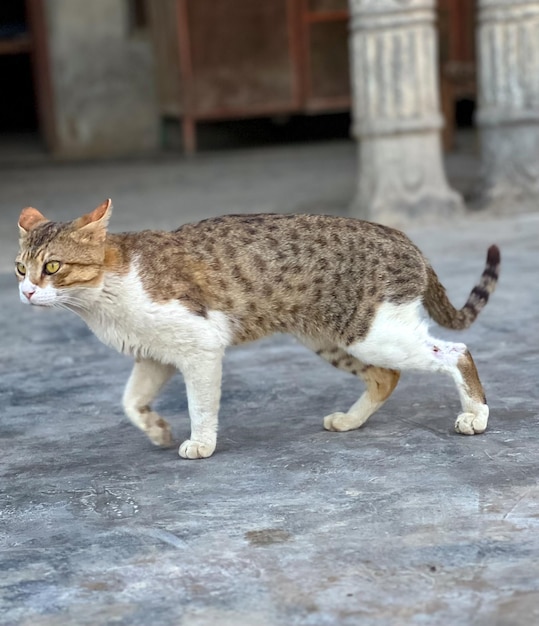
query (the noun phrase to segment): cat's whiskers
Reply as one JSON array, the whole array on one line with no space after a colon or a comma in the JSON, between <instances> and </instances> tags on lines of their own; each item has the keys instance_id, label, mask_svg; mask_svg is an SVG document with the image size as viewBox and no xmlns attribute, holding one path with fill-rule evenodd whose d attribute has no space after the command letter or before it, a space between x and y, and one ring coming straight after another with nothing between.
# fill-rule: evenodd
<instances>
[{"instance_id":1,"label":"cat's whiskers","mask_svg":"<svg viewBox=\"0 0 539 626\"><path fill-rule=\"evenodd\" d=\"M69 308L74 306L81 307L86 307L86 303L78 299L59 294L56 300L55 299L55 304L61 305L64 307Z\"/></svg>"},{"instance_id":2,"label":"cat's whiskers","mask_svg":"<svg viewBox=\"0 0 539 626\"><path fill-rule=\"evenodd\" d=\"M60 302L56 302L51 305L51 308L69 311L71 314L73 311L74 310L70 308L64 304Z\"/></svg>"},{"instance_id":3,"label":"cat's whiskers","mask_svg":"<svg viewBox=\"0 0 539 626\"><path fill-rule=\"evenodd\" d=\"M56 302L61 305L65 308L69 310L81 311L85 311L90 312L91 308L90 304L84 298L79 295L71 293L64 291L59 291L59 298Z\"/></svg>"}]
</instances>

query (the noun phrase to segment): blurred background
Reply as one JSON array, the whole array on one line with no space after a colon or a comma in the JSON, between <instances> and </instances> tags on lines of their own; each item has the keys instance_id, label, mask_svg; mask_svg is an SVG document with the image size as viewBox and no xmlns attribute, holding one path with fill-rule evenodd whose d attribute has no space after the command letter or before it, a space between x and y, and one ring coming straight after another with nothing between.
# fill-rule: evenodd
<instances>
[{"instance_id":1,"label":"blurred background","mask_svg":"<svg viewBox=\"0 0 539 626\"><path fill-rule=\"evenodd\" d=\"M2 160L48 154L62 159L122 156L168 150L191 154L197 151L292 141L349 137L352 103L349 52L350 9L347 0L125 0L2 0L0 7L0 76L4 95L0 100L0 153ZM437 0L435 6L438 47L436 63L439 74L440 103L444 118L443 147L446 152L455 148L456 130L473 126L476 97L476 0Z\"/></svg>"}]
</instances>

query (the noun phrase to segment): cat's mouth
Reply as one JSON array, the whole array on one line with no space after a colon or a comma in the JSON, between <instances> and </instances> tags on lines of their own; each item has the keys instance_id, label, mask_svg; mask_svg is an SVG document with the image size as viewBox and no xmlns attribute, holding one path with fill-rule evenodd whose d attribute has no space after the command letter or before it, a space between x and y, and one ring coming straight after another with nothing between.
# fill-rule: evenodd
<instances>
[{"instance_id":1,"label":"cat's mouth","mask_svg":"<svg viewBox=\"0 0 539 626\"><path fill-rule=\"evenodd\" d=\"M53 306L53 302L43 302L26 299L26 303L32 306L37 307L45 308L49 308Z\"/></svg>"},{"instance_id":2,"label":"cat's mouth","mask_svg":"<svg viewBox=\"0 0 539 626\"><path fill-rule=\"evenodd\" d=\"M20 284L19 289L20 300L25 304L41 307L50 307L54 305L58 302L58 295L55 289L49 286L43 287L39 287L27 281L25 281Z\"/></svg>"},{"instance_id":3,"label":"cat's mouth","mask_svg":"<svg viewBox=\"0 0 539 626\"><path fill-rule=\"evenodd\" d=\"M26 304L37 307L52 307L54 303L54 300L40 298L37 294L31 294L30 296L26 294L21 292L20 294L20 298L23 303Z\"/></svg>"}]
</instances>

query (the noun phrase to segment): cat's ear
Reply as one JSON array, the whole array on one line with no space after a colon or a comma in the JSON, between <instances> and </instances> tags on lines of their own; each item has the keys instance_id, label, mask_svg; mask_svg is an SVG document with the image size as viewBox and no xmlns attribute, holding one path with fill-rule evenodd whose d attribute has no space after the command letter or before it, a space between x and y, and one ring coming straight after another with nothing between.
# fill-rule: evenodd
<instances>
[{"instance_id":1,"label":"cat's ear","mask_svg":"<svg viewBox=\"0 0 539 626\"><path fill-rule=\"evenodd\" d=\"M108 224L112 210L112 203L111 199L108 199L90 213L84 215L73 222L74 227L77 231L88 235L95 239L96 238L100 241L104 241Z\"/></svg>"},{"instance_id":2,"label":"cat's ear","mask_svg":"<svg viewBox=\"0 0 539 626\"><path fill-rule=\"evenodd\" d=\"M36 227L40 223L48 221L38 210L32 207L27 207L22 210L18 222L19 232L21 237L26 236L29 231Z\"/></svg>"},{"instance_id":3,"label":"cat's ear","mask_svg":"<svg viewBox=\"0 0 539 626\"><path fill-rule=\"evenodd\" d=\"M76 228L93 227L100 227L106 229L112 212L112 200L109 198L90 213L84 215L76 220L75 221Z\"/></svg>"}]
</instances>

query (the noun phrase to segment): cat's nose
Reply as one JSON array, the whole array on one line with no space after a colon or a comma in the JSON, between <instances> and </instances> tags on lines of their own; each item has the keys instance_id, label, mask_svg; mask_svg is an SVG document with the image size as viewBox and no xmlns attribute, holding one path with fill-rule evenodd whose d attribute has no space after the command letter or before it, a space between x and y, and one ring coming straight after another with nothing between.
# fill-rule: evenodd
<instances>
[{"instance_id":1,"label":"cat's nose","mask_svg":"<svg viewBox=\"0 0 539 626\"><path fill-rule=\"evenodd\" d=\"M34 295L36 290L34 289L23 289L23 293L29 301L32 297Z\"/></svg>"}]
</instances>

